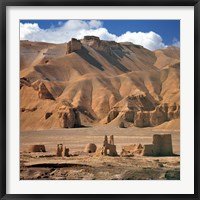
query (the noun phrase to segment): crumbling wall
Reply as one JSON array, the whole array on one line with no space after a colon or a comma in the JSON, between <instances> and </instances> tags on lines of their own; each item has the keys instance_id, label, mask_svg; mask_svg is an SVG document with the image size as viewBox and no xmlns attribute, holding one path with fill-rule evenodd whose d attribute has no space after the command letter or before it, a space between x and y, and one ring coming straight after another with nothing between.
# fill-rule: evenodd
<instances>
[{"instance_id":1,"label":"crumbling wall","mask_svg":"<svg viewBox=\"0 0 200 200\"><path fill-rule=\"evenodd\" d=\"M123 156L128 156L141 155L141 154L143 150L143 146L140 144L132 144L134 145L122 146L122 151L120 155Z\"/></svg>"},{"instance_id":2,"label":"crumbling wall","mask_svg":"<svg viewBox=\"0 0 200 200\"><path fill-rule=\"evenodd\" d=\"M67 44L67 54L69 54L73 52L81 49L82 48L82 44L81 44L80 40L78 40L74 38L72 38L71 41L70 40Z\"/></svg>"},{"instance_id":3,"label":"crumbling wall","mask_svg":"<svg viewBox=\"0 0 200 200\"><path fill-rule=\"evenodd\" d=\"M110 140L108 143L108 139L107 135L105 135L104 142L103 141L103 146L98 148L97 147L96 154L98 156L102 155L105 156L116 156L118 155L116 149L116 145L114 145L114 136L112 135L110 136Z\"/></svg>"},{"instance_id":4,"label":"crumbling wall","mask_svg":"<svg viewBox=\"0 0 200 200\"><path fill-rule=\"evenodd\" d=\"M28 150L26 151L31 152L46 152L45 145L29 145L28 148Z\"/></svg>"},{"instance_id":5,"label":"crumbling wall","mask_svg":"<svg viewBox=\"0 0 200 200\"><path fill-rule=\"evenodd\" d=\"M155 152L155 148L153 144L146 144L143 146L143 150L142 155L145 156L155 156L156 155Z\"/></svg>"},{"instance_id":6,"label":"crumbling wall","mask_svg":"<svg viewBox=\"0 0 200 200\"><path fill-rule=\"evenodd\" d=\"M142 155L147 156L172 156L173 154L172 139L171 134L164 134L162 135L158 134L154 134L153 137L153 144L144 145L144 149Z\"/></svg>"},{"instance_id":7,"label":"crumbling wall","mask_svg":"<svg viewBox=\"0 0 200 200\"><path fill-rule=\"evenodd\" d=\"M171 134L166 134L162 135L156 134L154 135L153 136L153 143L155 151L155 154L158 155L164 155L162 156L172 155L173 153L172 145L172 141Z\"/></svg>"},{"instance_id":8,"label":"crumbling wall","mask_svg":"<svg viewBox=\"0 0 200 200\"><path fill-rule=\"evenodd\" d=\"M162 134L164 135L158 134L154 134L153 136L153 140L152 144L145 144L143 145L139 144L135 144L126 146L123 146L122 149L121 156L132 156L136 155L149 156L171 156L173 155L173 151L171 134Z\"/></svg>"}]
</instances>

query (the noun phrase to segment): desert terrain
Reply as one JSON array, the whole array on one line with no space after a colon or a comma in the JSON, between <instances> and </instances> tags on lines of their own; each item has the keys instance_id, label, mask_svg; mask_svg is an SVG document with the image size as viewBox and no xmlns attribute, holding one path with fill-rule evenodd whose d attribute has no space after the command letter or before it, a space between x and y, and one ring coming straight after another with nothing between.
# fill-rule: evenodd
<instances>
[{"instance_id":1,"label":"desert terrain","mask_svg":"<svg viewBox=\"0 0 200 200\"><path fill-rule=\"evenodd\" d=\"M156 180L161 179L180 180L180 49L172 46L155 51L151 51L141 46L127 42L119 43L112 41L104 41L94 36L86 36L80 40L72 39L68 43L60 44L53 44L40 42L20 41L20 172L20 179L27 180L27 179L74 180L80 179L99 180ZM127 153L122 155L122 147L140 143L145 151L144 145L152 144L155 134L164 135L171 135L173 153L161 154L154 156L147 156ZM85 146L91 143L96 145L97 149L105 146L104 139L105 135L114 135L114 143L107 144L116 150L115 156L109 155L99 155L95 152L85 152ZM62 144L69 149L69 154L65 156L56 156L57 144ZM30 145L45 145L45 151L40 149L36 152L30 150Z\"/></svg>"},{"instance_id":2,"label":"desert terrain","mask_svg":"<svg viewBox=\"0 0 200 200\"><path fill-rule=\"evenodd\" d=\"M180 131L152 130L148 128L145 129L133 128L122 129L117 127L101 126L97 126L95 127L91 127L75 129L57 130L33 131L21 132L21 159L21 179L35 179L70 180L75 180L79 179L88 180L155 180L159 179L168 180L175 180L180 179ZM144 144L148 144L152 143L152 136L157 133L168 133L172 134L174 156L157 157L149 156L120 156L122 146L138 143ZM94 143L98 146L102 146L104 135L108 135L113 132L115 136L115 143L119 156L114 157L110 156L96 156L95 153L85 153L84 150L85 146L89 143ZM56 142L66 145L70 150L70 157L56 157L55 153L56 151ZM27 147L32 144L41 144L41 143L45 145L46 149L45 153L41 152L35 153L24 153L27 151Z\"/></svg>"}]
</instances>

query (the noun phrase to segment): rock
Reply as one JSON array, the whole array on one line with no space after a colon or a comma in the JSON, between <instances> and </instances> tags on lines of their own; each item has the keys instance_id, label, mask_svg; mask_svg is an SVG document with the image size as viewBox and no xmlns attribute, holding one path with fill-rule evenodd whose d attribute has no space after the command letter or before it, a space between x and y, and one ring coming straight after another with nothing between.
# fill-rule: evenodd
<instances>
[{"instance_id":1,"label":"rock","mask_svg":"<svg viewBox=\"0 0 200 200\"><path fill-rule=\"evenodd\" d=\"M42 82L43 81L37 80L30 85L32 86L34 90L38 91L39 90L39 86Z\"/></svg>"},{"instance_id":2,"label":"rock","mask_svg":"<svg viewBox=\"0 0 200 200\"><path fill-rule=\"evenodd\" d=\"M71 41L70 40L67 44L67 54L69 54L76 51L81 49L82 48L82 44L81 44L80 40L78 40L74 38L72 38Z\"/></svg>"},{"instance_id":3,"label":"rock","mask_svg":"<svg viewBox=\"0 0 200 200\"><path fill-rule=\"evenodd\" d=\"M127 122L132 122L133 124L134 120L134 111L133 110L129 110L125 112L122 117L123 117L123 119Z\"/></svg>"},{"instance_id":4,"label":"rock","mask_svg":"<svg viewBox=\"0 0 200 200\"><path fill-rule=\"evenodd\" d=\"M126 128L124 124L124 122L120 122L119 127L120 128Z\"/></svg>"},{"instance_id":5,"label":"rock","mask_svg":"<svg viewBox=\"0 0 200 200\"><path fill-rule=\"evenodd\" d=\"M45 119L47 119L54 113L50 112L46 112L48 113L45 113Z\"/></svg>"},{"instance_id":6,"label":"rock","mask_svg":"<svg viewBox=\"0 0 200 200\"><path fill-rule=\"evenodd\" d=\"M146 127L150 126L152 127L157 126L167 121L174 119L180 118L180 106L178 105L169 106L168 104L164 104L156 107L155 110L151 111L140 111L136 112L135 117L134 125L138 127Z\"/></svg>"},{"instance_id":7,"label":"rock","mask_svg":"<svg viewBox=\"0 0 200 200\"><path fill-rule=\"evenodd\" d=\"M169 106L168 111L168 119L170 120L180 118L180 105L177 105L175 102L173 105Z\"/></svg>"},{"instance_id":8,"label":"rock","mask_svg":"<svg viewBox=\"0 0 200 200\"><path fill-rule=\"evenodd\" d=\"M150 112L150 123L149 121L150 126L156 126L161 124L168 120L167 113L165 109L161 106L157 106L155 110Z\"/></svg>"},{"instance_id":9,"label":"rock","mask_svg":"<svg viewBox=\"0 0 200 200\"><path fill-rule=\"evenodd\" d=\"M180 180L180 170L169 170L167 171L166 171L165 175L165 179L170 180Z\"/></svg>"},{"instance_id":10,"label":"rock","mask_svg":"<svg viewBox=\"0 0 200 200\"><path fill-rule=\"evenodd\" d=\"M120 111L115 110L111 110L108 115L107 119L107 123L111 122L113 120L118 116L119 112Z\"/></svg>"},{"instance_id":11,"label":"rock","mask_svg":"<svg viewBox=\"0 0 200 200\"><path fill-rule=\"evenodd\" d=\"M150 126L150 113L147 111L139 111L136 113L135 122L134 120L134 125L138 127L146 127Z\"/></svg>"},{"instance_id":12,"label":"rock","mask_svg":"<svg viewBox=\"0 0 200 200\"><path fill-rule=\"evenodd\" d=\"M21 78L20 79L20 90L23 86L27 86L30 87L31 85L30 81L25 77Z\"/></svg>"},{"instance_id":13,"label":"rock","mask_svg":"<svg viewBox=\"0 0 200 200\"><path fill-rule=\"evenodd\" d=\"M39 85L38 93L38 97L41 99L47 99L56 100L54 98L47 88L43 82L42 81Z\"/></svg>"},{"instance_id":14,"label":"rock","mask_svg":"<svg viewBox=\"0 0 200 200\"><path fill-rule=\"evenodd\" d=\"M97 146L95 144L91 143L90 143L86 145L84 151L84 152L88 153L92 153L96 152Z\"/></svg>"},{"instance_id":15,"label":"rock","mask_svg":"<svg viewBox=\"0 0 200 200\"><path fill-rule=\"evenodd\" d=\"M80 122L78 114L73 108L66 106L61 106L58 111L58 114L60 122L60 127L63 128L73 128L77 126L80 126Z\"/></svg>"}]
</instances>

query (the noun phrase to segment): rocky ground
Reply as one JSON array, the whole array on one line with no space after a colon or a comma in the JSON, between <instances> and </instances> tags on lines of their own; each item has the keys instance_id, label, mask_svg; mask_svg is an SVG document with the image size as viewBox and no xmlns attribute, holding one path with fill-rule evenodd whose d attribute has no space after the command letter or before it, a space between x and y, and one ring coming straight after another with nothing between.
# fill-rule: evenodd
<instances>
[{"instance_id":1,"label":"rocky ground","mask_svg":"<svg viewBox=\"0 0 200 200\"><path fill-rule=\"evenodd\" d=\"M156 180L160 179L167 180L180 180L180 131L163 131L155 129L147 128L142 129L133 127L131 128L122 128L107 126L98 126L96 127L91 127L75 129L67 129L51 130L37 131L21 132L20 141L21 139L20 172L20 179L25 180L35 179L42 180ZM118 153L120 156L121 149L123 145L136 144L148 144L152 143L152 136L156 133L168 133L172 134L174 156L168 157L147 157L141 156L125 157L97 156L94 154L88 154L83 152L84 148L87 143L94 143L98 146L102 145L104 135L114 135ZM55 154L56 145L61 143L70 149L70 157L56 157ZM26 152L28 146L33 144L44 144L47 152L31 153Z\"/></svg>"}]
</instances>

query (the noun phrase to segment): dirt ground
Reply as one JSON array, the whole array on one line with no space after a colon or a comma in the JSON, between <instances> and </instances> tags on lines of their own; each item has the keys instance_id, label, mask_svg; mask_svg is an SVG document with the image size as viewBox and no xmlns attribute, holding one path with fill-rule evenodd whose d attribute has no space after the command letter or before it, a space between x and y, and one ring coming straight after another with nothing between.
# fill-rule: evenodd
<instances>
[{"instance_id":1,"label":"dirt ground","mask_svg":"<svg viewBox=\"0 0 200 200\"><path fill-rule=\"evenodd\" d=\"M21 132L20 139L20 178L27 180L31 179L48 180L161 180L180 180L180 131L163 131L150 128L121 128L109 126L96 126L94 127L89 127L69 129L47 130ZM94 154L87 154L83 152L85 145L89 143L95 143L97 147L102 145L104 139L104 135L114 135L114 139L119 156L123 145L140 144L151 144L153 134L167 134L165 133L172 134L173 150L175 156L167 157L147 157L141 156L125 157L97 156ZM69 148L72 156L68 157L56 157L55 154L56 146L61 143ZM32 144L44 144L47 152L31 153L27 153L27 147Z\"/></svg>"}]
</instances>

